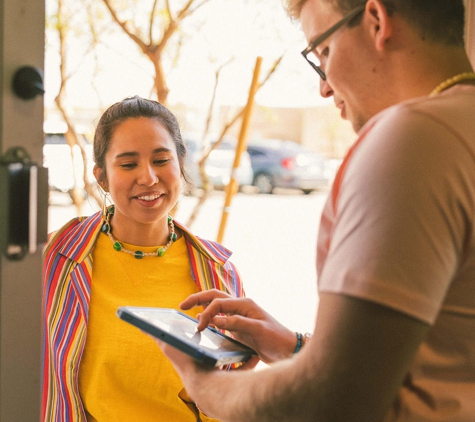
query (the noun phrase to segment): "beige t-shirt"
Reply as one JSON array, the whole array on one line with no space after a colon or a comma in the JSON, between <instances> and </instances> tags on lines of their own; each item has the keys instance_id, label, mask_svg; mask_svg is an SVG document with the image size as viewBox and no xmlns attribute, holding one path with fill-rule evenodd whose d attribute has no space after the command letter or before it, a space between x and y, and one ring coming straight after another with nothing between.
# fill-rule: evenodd
<instances>
[{"instance_id":1,"label":"beige t-shirt","mask_svg":"<svg viewBox=\"0 0 475 422\"><path fill-rule=\"evenodd\" d=\"M402 385L399 394L400 403L387 416L386 421L475 421L475 109L475 86L458 85L433 97L419 98L391 108L374 117L361 131L357 142L343 163L323 212L318 241L317 266L319 290L349 295L382 304L430 324L428 336L420 347L410 370L411 385Z\"/></svg>"}]
</instances>

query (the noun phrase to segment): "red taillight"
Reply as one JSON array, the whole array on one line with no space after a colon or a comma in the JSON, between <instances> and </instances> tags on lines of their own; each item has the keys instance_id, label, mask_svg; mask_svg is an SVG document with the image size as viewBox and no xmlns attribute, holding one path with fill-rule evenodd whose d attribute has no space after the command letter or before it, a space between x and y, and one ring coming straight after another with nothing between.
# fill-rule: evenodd
<instances>
[{"instance_id":1,"label":"red taillight","mask_svg":"<svg viewBox=\"0 0 475 422\"><path fill-rule=\"evenodd\" d=\"M287 157L289 158L284 158L281 162L282 166L287 169L290 170L291 170L294 168L295 164L295 159L292 157Z\"/></svg>"}]
</instances>

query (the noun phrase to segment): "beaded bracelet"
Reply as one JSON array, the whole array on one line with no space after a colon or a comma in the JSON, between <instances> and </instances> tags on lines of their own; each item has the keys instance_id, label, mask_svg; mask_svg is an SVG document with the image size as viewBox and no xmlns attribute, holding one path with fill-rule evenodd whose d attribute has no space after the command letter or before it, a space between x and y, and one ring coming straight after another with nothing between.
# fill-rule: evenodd
<instances>
[{"instance_id":1,"label":"beaded bracelet","mask_svg":"<svg viewBox=\"0 0 475 422\"><path fill-rule=\"evenodd\" d=\"M296 332L297 340L297 344L295 348L293 353L295 354L301 350L302 346L306 344L309 340L311 336L311 334L309 333L305 333L304 335L298 332Z\"/></svg>"},{"instance_id":2,"label":"beaded bracelet","mask_svg":"<svg viewBox=\"0 0 475 422\"><path fill-rule=\"evenodd\" d=\"M299 352L301 348L302 344L302 337L303 337L301 333L297 332L296 333L297 339L297 343L293 353L295 354Z\"/></svg>"}]
</instances>

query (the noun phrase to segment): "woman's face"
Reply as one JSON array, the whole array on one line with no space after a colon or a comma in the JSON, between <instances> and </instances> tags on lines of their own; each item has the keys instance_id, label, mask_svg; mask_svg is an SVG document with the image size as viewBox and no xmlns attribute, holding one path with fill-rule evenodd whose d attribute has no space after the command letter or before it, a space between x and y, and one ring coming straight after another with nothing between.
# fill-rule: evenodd
<instances>
[{"instance_id":1,"label":"woman's face","mask_svg":"<svg viewBox=\"0 0 475 422\"><path fill-rule=\"evenodd\" d=\"M109 149L105 157L106 182L101 185L108 190L115 205L114 226L119 227L123 230L129 227L134 229L141 225L148 225L160 222L166 224L167 216L178 200L182 188L181 173L178 158L174 141L164 125L153 118L138 117L140 118L129 118L116 127L110 142ZM95 172L96 179L100 180L101 170L96 167Z\"/></svg>"}]
</instances>

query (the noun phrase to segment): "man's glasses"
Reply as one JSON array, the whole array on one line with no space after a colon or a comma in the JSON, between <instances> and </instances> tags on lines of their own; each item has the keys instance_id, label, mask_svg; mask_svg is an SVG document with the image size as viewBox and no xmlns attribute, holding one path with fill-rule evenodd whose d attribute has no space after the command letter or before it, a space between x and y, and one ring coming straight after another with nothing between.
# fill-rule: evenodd
<instances>
[{"instance_id":1,"label":"man's glasses","mask_svg":"<svg viewBox=\"0 0 475 422\"><path fill-rule=\"evenodd\" d=\"M339 29L345 25L349 24L355 17L364 11L366 4L362 4L356 8L351 11L346 15L339 21L325 32L309 44L301 53L306 60L319 75L323 80L326 80L326 76L324 72L321 68L320 60L315 54L315 57L312 56L312 60L309 59L308 56L314 49L326 39Z\"/></svg>"}]
</instances>

